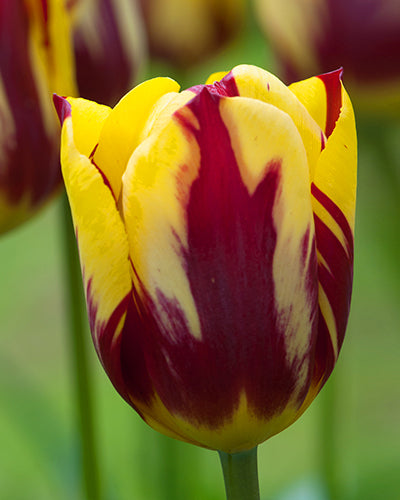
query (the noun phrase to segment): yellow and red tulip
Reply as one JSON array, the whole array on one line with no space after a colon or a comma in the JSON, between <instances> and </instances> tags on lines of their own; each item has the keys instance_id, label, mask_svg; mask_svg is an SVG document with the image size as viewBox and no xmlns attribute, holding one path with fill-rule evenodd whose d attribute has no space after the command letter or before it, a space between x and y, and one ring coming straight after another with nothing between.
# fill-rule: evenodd
<instances>
[{"instance_id":1,"label":"yellow and red tulip","mask_svg":"<svg viewBox=\"0 0 400 500\"><path fill-rule=\"evenodd\" d=\"M151 55L164 59L176 66L186 67L213 55L239 32L245 15L245 0L140 0L147 30L150 50Z\"/></svg>"},{"instance_id":2,"label":"yellow and red tulip","mask_svg":"<svg viewBox=\"0 0 400 500\"><path fill-rule=\"evenodd\" d=\"M208 448L232 453L250 449L294 422L310 404L331 373L341 349L349 313L353 267L353 239L356 181L356 136L353 110L338 71L286 86L273 75L257 67L241 65L226 73L212 75L206 85L199 85L179 93L179 84L168 78L151 79L133 89L113 109L86 100L54 98L62 123L61 163L77 236L91 329L97 353L114 386L147 423L164 434Z\"/></svg>"},{"instance_id":3,"label":"yellow and red tulip","mask_svg":"<svg viewBox=\"0 0 400 500\"><path fill-rule=\"evenodd\" d=\"M0 232L5 232L30 217L55 192L61 181L59 161L59 128L56 115L51 102L51 93L75 94L71 48L69 42L69 31L68 20L65 16L62 0L18 0L12 1L0 0Z\"/></svg>"},{"instance_id":4,"label":"yellow and red tulip","mask_svg":"<svg viewBox=\"0 0 400 500\"><path fill-rule=\"evenodd\" d=\"M68 10L72 18L73 43L76 66L76 76L79 89L79 95L88 99L113 105L126 92L131 88L144 59L145 49L145 39L142 24L142 18L136 0L69 0L67 4Z\"/></svg>"},{"instance_id":5,"label":"yellow and red tulip","mask_svg":"<svg viewBox=\"0 0 400 500\"><path fill-rule=\"evenodd\" d=\"M289 82L307 77L319 72L330 71L338 67L344 67L346 86L350 89L353 100L362 110L377 111L400 112L400 66L399 62L400 42L400 6L398 0L320 0L316 1L302 0L255 0L260 23L277 54L283 77Z\"/></svg>"}]
</instances>

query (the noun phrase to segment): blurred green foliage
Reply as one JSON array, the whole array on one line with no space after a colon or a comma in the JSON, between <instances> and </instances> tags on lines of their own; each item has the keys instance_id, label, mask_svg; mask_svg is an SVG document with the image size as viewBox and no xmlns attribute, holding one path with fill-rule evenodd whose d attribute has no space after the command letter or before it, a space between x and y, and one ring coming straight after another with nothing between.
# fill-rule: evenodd
<instances>
[{"instance_id":1,"label":"blurred green foliage","mask_svg":"<svg viewBox=\"0 0 400 500\"><path fill-rule=\"evenodd\" d=\"M322 417L330 410L333 433L331 440L334 461L331 472L340 500L377 500L398 498L400 487L400 385L399 370L400 348L400 262L399 258L400 194L400 124L378 124L363 125L361 120L359 128L359 179L356 236L354 293L349 327L340 360L330 381L311 407L296 424L259 447L259 469L261 493L264 500L322 500L326 498L323 481L324 447L328 445ZM64 304L63 264L60 203L57 199L35 219L0 240L0 339L0 498L15 500L55 500L80 499L80 449L76 431L77 412L74 406L67 313ZM93 376L98 443L104 500L165 500L166 482L175 488L174 500L221 500L224 496L223 481L216 453L165 438L146 426L135 413L116 393L97 360L87 330L87 339L91 355L90 364ZM243 62L256 64L274 70L267 46L255 28L251 25L246 33L224 53L188 74L178 76L185 86L203 81L213 71L226 69ZM169 69L153 63L148 67L149 74L165 73Z\"/></svg>"}]
</instances>

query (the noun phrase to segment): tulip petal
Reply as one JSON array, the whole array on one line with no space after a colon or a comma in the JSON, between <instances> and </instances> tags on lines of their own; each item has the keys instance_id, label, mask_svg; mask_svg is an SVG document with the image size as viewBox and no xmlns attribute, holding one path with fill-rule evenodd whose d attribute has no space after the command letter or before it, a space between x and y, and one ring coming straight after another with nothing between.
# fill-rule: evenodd
<instances>
[{"instance_id":1,"label":"tulip petal","mask_svg":"<svg viewBox=\"0 0 400 500\"><path fill-rule=\"evenodd\" d=\"M95 101L114 105L126 91L131 88L139 67L143 63L145 52L145 35L140 14L138 10L137 3L130 0L84 0L68 2L66 7L70 9L73 20L73 42L76 66L76 74L79 90L81 96Z\"/></svg>"},{"instance_id":2,"label":"tulip petal","mask_svg":"<svg viewBox=\"0 0 400 500\"><path fill-rule=\"evenodd\" d=\"M340 69L332 72L291 84L289 88L304 105L310 114L325 133L328 138L335 127L336 122L339 117L342 100L342 89L341 80L342 70Z\"/></svg>"},{"instance_id":3,"label":"tulip petal","mask_svg":"<svg viewBox=\"0 0 400 500\"><path fill-rule=\"evenodd\" d=\"M71 115L66 112L62 132L61 154L62 170L71 208L78 244L88 311L91 329L96 349L105 368L114 382L120 379L118 364L109 362L114 359L113 350L120 348L118 338L124 323L132 287L130 276L129 255L127 236L111 192L104 182L102 176L88 157L80 153L75 144L75 122L74 109Z\"/></svg>"},{"instance_id":4,"label":"tulip petal","mask_svg":"<svg viewBox=\"0 0 400 500\"><path fill-rule=\"evenodd\" d=\"M155 78L139 85L123 97L111 112L102 129L99 140L99 144L94 155L94 161L102 171L109 183L116 199L118 199L121 187L121 180L130 156L140 141L141 133L152 110L158 99L168 92L175 92L179 91L179 86L175 81L168 78Z\"/></svg>"},{"instance_id":5,"label":"tulip petal","mask_svg":"<svg viewBox=\"0 0 400 500\"><path fill-rule=\"evenodd\" d=\"M318 273L320 286L319 298L320 314L320 324L316 355L316 371L313 379L319 383L326 380L334 366L343 341L349 312L353 273L353 240L357 175L356 171L357 151L354 115L349 98L343 88L342 93L343 104L335 127L328 139L317 166L314 182L311 187L312 200L315 222L319 269Z\"/></svg>"},{"instance_id":6,"label":"tulip petal","mask_svg":"<svg viewBox=\"0 0 400 500\"><path fill-rule=\"evenodd\" d=\"M318 125L310 115L305 107L294 95L277 77L262 69L254 66L241 65L236 67L231 71L240 96L253 98L263 102L269 103L286 112L292 119L300 133L307 152L310 174L313 179L316 164L325 141L323 133Z\"/></svg>"},{"instance_id":7,"label":"tulip petal","mask_svg":"<svg viewBox=\"0 0 400 500\"><path fill-rule=\"evenodd\" d=\"M246 448L278 432L291 423L308 390L312 366L311 361L316 332L317 272L307 157L301 137L291 118L274 106L251 99L221 98L206 87L196 97L176 112L172 121L157 134L152 135L133 152L123 178L123 213L128 235L134 282L135 306L127 315L135 317L134 328L123 328L121 353L140 352L141 370L130 357L122 360L124 379L133 404L149 422L168 422L171 430L205 446L226 449L233 434L243 427L241 447Z\"/></svg>"},{"instance_id":8,"label":"tulip petal","mask_svg":"<svg viewBox=\"0 0 400 500\"><path fill-rule=\"evenodd\" d=\"M111 112L111 108L107 106L98 104L94 102L80 98L72 98L70 97L66 99L71 108L66 110L65 100L57 96L54 96L54 102L62 124L65 118L64 114L72 114L73 124L73 137L76 148L80 154L89 157L99 140L100 133L102 129L105 120Z\"/></svg>"},{"instance_id":9,"label":"tulip petal","mask_svg":"<svg viewBox=\"0 0 400 500\"><path fill-rule=\"evenodd\" d=\"M206 85L211 85L218 81L222 80L229 72L216 72L214 73L213 73L208 77L206 81Z\"/></svg>"},{"instance_id":10,"label":"tulip petal","mask_svg":"<svg viewBox=\"0 0 400 500\"><path fill-rule=\"evenodd\" d=\"M293 84L290 88L326 133L327 141L317 165L311 189L316 231L319 268L318 272L320 285L319 296L320 315L318 340L316 350L316 365L313 380L313 393L317 392L331 372L337 359L343 340L349 312L353 270L353 238L356 192L356 139L354 115L349 98L340 82L341 70Z\"/></svg>"}]
</instances>

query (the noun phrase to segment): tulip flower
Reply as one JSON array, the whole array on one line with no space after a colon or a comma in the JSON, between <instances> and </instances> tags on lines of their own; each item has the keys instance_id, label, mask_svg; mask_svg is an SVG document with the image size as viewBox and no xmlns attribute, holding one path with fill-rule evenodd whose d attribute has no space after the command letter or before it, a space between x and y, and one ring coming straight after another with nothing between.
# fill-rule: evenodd
<instances>
[{"instance_id":1,"label":"tulip flower","mask_svg":"<svg viewBox=\"0 0 400 500\"><path fill-rule=\"evenodd\" d=\"M186 67L211 56L239 32L245 13L245 0L140 0L147 30L150 49L150 53L154 56L169 61L173 66Z\"/></svg>"},{"instance_id":2,"label":"tulip flower","mask_svg":"<svg viewBox=\"0 0 400 500\"><path fill-rule=\"evenodd\" d=\"M56 115L52 106L51 93L75 94L72 59L69 43L68 21L64 15L61 1L51 0L46 2L35 0L20 0L16 1L0 0L0 201L0 233L7 231L27 219L46 201L51 198L60 184L61 178L59 171L59 130Z\"/></svg>"},{"instance_id":3,"label":"tulip flower","mask_svg":"<svg viewBox=\"0 0 400 500\"><path fill-rule=\"evenodd\" d=\"M145 45L141 14L135 0L70 0L67 5L72 21L73 40L76 69L76 75L80 96L93 100L113 105L126 92L131 88L144 59Z\"/></svg>"},{"instance_id":4,"label":"tulip flower","mask_svg":"<svg viewBox=\"0 0 400 500\"><path fill-rule=\"evenodd\" d=\"M343 67L347 85L354 100L361 109L372 111L392 111L400 112L400 66L397 61L400 48L400 8L398 0L323 0L319 1L295 0L283 0L279 2L272 0L255 0L259 21L276 52L283 76L289 81L304 78L319 72L330 71L338 67Z\"/></svg>"},{"instance_id":5,"label":"tulip flower","mask_svg":"<svg viewBox=\"0 0 400 500\"><path fill-rule=\"evenodd\" d=\"M354 117L350 100L341 83L340 70L286 86L273 75L257 67L241 65L226 73L212 75L207 83L179 92L179 84L168 78L155 78L136 87L112 108L81 99L54 97L62 125L61 163L77 237L91 330L98 356L116 389L150 426L170 437L231 454L249 450L294 422L310 404L328 378L338 358L345 333L352 286L354 217L356 181L356 138Z\"/></svg>"}]
</instances>

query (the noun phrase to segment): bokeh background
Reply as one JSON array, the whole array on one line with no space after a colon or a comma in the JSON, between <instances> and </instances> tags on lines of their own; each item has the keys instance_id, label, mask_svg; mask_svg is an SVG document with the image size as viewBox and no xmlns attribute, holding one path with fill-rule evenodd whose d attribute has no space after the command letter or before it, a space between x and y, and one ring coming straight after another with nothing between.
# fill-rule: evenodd
<instances>
[{"instance_id":1,"label":"bokeh background","mask_svg":"<svg viewBox=\"0 0 400 500\"><path fill-rule=\"evenodd\" d=\"M400 498L400 137L400 118L366 118L357 114L359 143L359 174L355 248L354 291L349 325L341 356L333 375L320 395L297 423L259 447L259 473L262 498L270 500L327 500L327 482L334 484L335 500L394 500ZM77 414L74 375L65 286L64 240L62 230L62 203L56 197L39 215L0 239L0 498L14 500L82 500L80 443L77 431ZM90 369L95 413L94 429L99 460L102 495L103 500L164 500L167 488L176 500L221 500L224 496L223 481L217 454L166 438L146 426L136 414L116 393L96 358L87 327L86 339L90 355ZM204 81L210 73L242 63L256 64L274 72L278 67L267 42L252 14L248 17L240 34L222 50L191 68L176 69L164 62L150 60L143 68L138 80L161 73L174 76L186 86Z\"/></svg>"}]
</instances>

